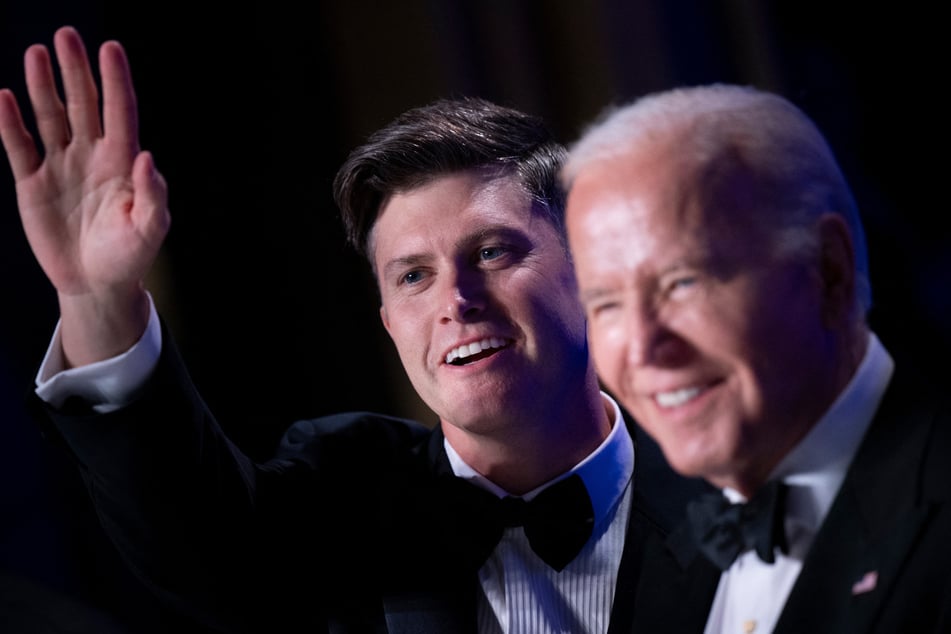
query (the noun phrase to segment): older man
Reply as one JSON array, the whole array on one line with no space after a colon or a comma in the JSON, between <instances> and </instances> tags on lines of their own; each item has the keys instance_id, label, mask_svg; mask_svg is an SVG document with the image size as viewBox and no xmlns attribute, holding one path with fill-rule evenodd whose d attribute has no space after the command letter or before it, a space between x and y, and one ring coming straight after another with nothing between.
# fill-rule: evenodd
<instances>
[{"instance_id":1,"label":"older man","mask_svg":"<svg viewBox=\"0 0 951 634\"><path fill-rule=\"evenodd\" d=\"M673 578L652 577L659 594L679 587L694 631L712 634L747 632L949 632L951 600L951 409L906 360L894 360L865 320L871 299L865 242L856 203L828 145L813 123L794 105L777 95L743 86L707 85L655 93L604 114L572 148L563 175L568 188L567 227L597 369L608 388L658 441L671 465L682 474L702 477L723 491L689 507L690 523L669 542L683 569Z\"/></svg>"}]
</instances>

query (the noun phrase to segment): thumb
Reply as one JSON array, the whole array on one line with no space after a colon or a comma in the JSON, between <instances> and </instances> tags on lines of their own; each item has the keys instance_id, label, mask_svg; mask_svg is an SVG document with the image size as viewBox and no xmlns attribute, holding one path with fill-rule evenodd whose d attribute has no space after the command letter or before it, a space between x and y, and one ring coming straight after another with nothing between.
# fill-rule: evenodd
<instances>
[{"instance_id":1,"label":"thumb","mask_svg":"<svg viewBox=\"0 0 951 634\"><path fill-rule=\"evenodd\" d=\"M155 246L163 240L169 229L171 218L167 204L168 198L166 181L156 167L152 153L143 150L135 158L132 171L132 180L134 195L132 212L132 220L145 240Z\"/></svg>"}]
</instances>

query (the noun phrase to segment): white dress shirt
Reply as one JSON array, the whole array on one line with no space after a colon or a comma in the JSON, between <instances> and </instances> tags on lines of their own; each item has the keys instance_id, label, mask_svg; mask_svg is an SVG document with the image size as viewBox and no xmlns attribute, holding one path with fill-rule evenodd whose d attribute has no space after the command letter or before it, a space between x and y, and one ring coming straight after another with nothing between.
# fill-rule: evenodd
<instances>
[{"instance_id":1,"label":"white dress shirt","mask_svg":"<svg viewBox=\"0 0 951 634\"><path fill-rule=\"evenodd\" d=\"M592 536L577 557L559 573L548 567L531 549L521 527L506 529L500 542L479 572L483 594L480 598L478 620L481 634L598 634L607 632L630 507L630 487L634 466L633 442L616 401L602 392L605 403L613 412L613 427L608 437L596 450L570 471L523 496L529 500L546 487L573 473L578 473L589 492L595 516ZM100 412L113 410L130 401L157 364L162 344L160 322L150 297L150 321L143 336L131 349L116 357L78 368L64 369L58 324L36 378L37 394L52 405L60 407L69 396L81 396ZM466 465L447 442L445 446L454 473L502 497L508 494Z\"/></svg>"},{"instance_id":2,"label":"white dress shirt","mask_svg":"<svg viewBox=\"0 0 951 634\"><path fill-rule=\"evenodd\" d=\"M524 495L528 501L548 486L577 472L589 492L595 516L592 536L577 557L560 572L551 569L530 548L522 527L506 528L500 542L478 573L484 595L480 598L479 631L485 634L502 632L506 634L575 634L607 632L630 507L630 484L634 466L633 443L616 402L607 395L602 396L614 411L613 427L609 435L597 449L569 472ZM501 497L509 494L483 477L463 462L447 442L445 446L454 473Z\"/></svg>"},{"instance_id":3,"label":"white dress shirt","mask_svg":"<svg viewBox=\"0 0 951 634\"><path fill-rule=\"evenodd\" d=\"M775 468L769 479L781 479L789 486L785 522L789 552L785 554L777 551L775 564L764 563L753 550L741 554L730 568L722 573L704 634L763 634L772 632L802 566L803 560L842 483L849 465L877 409L894 369L893 361L876 336L871 334L866 354L855 375L827 412L807 435ZM746 499L735 490L725 488L723 492L732 502L742 502Z\"/></svg>"}]
</instances>

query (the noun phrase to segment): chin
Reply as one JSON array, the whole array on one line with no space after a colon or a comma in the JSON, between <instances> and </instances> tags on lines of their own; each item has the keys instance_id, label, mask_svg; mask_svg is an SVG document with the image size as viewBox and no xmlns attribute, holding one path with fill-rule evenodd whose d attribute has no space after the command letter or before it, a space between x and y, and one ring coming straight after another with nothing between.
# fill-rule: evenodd
<instances>
[{"instance_id":1,"label":"chin","mask_svg":"<svg viewBox=\"0 0 951 634\"><path fill-rule=\"evenodd\" d=\"M671 467L682 476L689 477L704 477L719 470L722 465L710 451L710 445L699 439L688 444L681 441L670 441L661 444L662 451Z\"/></svg>"},{"instance_id":2,"label":"chin","mask_svg":"<svg viewBox=\"0 0 951 634\"><path fill-rule=\"evenodd\" d=\"M707 471L703 465L699 465L695 461L679 459L676 457L667 459L672 469L682 476L687 477L704 477Z\"/></svg>"}]
</instances>

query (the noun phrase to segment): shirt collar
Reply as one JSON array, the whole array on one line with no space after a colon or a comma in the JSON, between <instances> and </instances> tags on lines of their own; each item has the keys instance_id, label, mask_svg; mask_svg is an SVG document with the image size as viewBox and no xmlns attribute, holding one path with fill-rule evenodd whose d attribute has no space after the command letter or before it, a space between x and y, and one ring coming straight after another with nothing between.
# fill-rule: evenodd
<instances>
[{"instance_id":1,"label":"shirt collar","mask_svg":"<svg viewBox=\"0 0 951 634\"><path fill-rule=\"evenodd\" d=\"M595 524L600 523L620 498L632 477L634 466L634 450L633 441L616 401L602 391L602 399L613 414L612 429L602 443L589 455L567 472L545 483L521 497L529 500L549 486L575 473L580 476L588 491L595 515ZM444 445L454 474L501 497L510 494L477 472L462 460L446 439Z\"/></svg>"},{"instance_id":2,"label":"shirt collar","mask_svg":"<svg viewBox=\"0 0 951 634\"><path fill-rule=\"evenodd\" d=\"M778 464L769 479L780 478L789 485L788 510L791 516L811 530L816 530L829 510L861 441L869 427L894 370L893 360L874 333L870 333L868 346L864 357L853 377L825 414L796 447Z\"/></svg>"}]
</instances>

